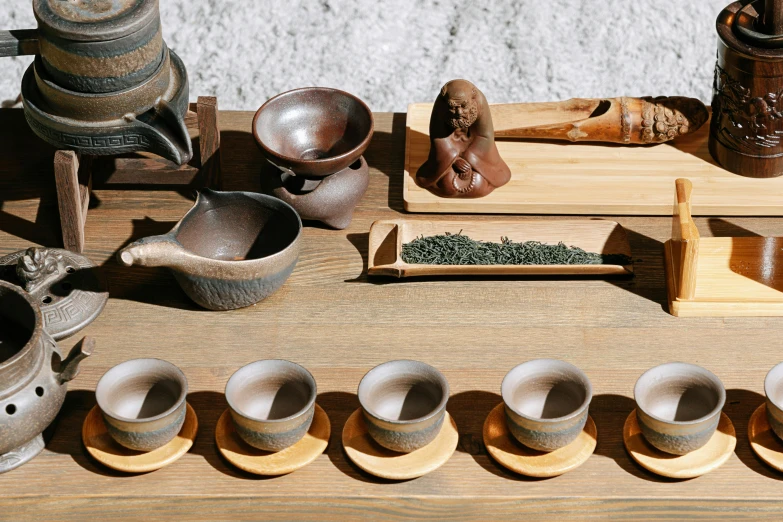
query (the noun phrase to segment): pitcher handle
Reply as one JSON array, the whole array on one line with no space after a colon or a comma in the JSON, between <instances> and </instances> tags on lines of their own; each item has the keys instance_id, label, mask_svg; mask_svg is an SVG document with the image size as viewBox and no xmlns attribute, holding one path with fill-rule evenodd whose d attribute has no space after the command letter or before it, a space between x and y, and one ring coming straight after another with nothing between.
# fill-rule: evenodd
<instances>
[{"instance_id":1,"label":"pitcher handle","mask_svg":"<svg viewBox=\"0 0 783 522\"><path fill-rule=\"evenodd\" d=\"M39 54L39 34L37 29L20 30L0 31L0 57L7 57Z\"/></svg>"}]
</instances>

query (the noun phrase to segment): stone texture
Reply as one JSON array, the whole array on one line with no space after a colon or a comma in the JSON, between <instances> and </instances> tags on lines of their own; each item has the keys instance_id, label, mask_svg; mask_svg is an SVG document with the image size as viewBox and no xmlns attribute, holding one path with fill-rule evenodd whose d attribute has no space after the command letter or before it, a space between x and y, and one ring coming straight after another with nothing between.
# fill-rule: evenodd
<instances>
[{"instance_id":1,"label":"stone texture","mask_svg":"<svg viewBox=\"0 0 783 522\"><path fill-rule=\"evenodd\" d=\"M341 88L362 97L374 111L405 111L408 102L431 101L443 83L457 77L467 78L483 90L490 102L544 101L580 97L683 95L709 101L716 50L715 17L729 0L607 0L600 2L581 0L497 0L471 3L454 0L290 0L284 2L235 0L160 0L165 40L183 59L191 75L191 96L217 95L221 109L254 110L272 95L296 87L318 85ZM3 59L0 80L0 100L12 100L17 96L22 75L30 57ZM0 4L0 28L21 28L35 25L29 0L8 0Z\"/></svg>"}]
</instances>

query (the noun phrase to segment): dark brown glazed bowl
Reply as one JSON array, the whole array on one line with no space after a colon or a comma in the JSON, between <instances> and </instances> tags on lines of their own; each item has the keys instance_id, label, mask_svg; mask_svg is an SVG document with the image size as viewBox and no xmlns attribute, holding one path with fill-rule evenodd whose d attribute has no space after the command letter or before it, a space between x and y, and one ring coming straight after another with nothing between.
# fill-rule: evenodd
<instances>
[{"instance_id":1,"label":"dark brown glazed bowl","mask_svg":"<svg viewBox=\"0 0 783 522\"><path fill-rule=\"evenodd\" d=\"M269 99L257 112L253 121L253 134L260 148L269 162L284 171L307 177L324 177L347 168L361 156L370 143L373 134L374 118L368 106L358 98L348 93L335 89L319 87L307 87L286 92Z\"/></svg>"},{"instance_id":2,"label":"dark brown glazed bowl","mask_svg":"<svg viewBox=\"0 0 783 522\"><path fill-rule=\"evenodd\" d=\"M146 452L159 448L173 439L180 431L184 423L186 412L187 379L180 369L166 361L150 358L130 360L115 366L104 374L96 386L96 399L109 433L114 440L126 448Z\"/></svg>"},{"instance_id":3,"label":"dark brown glazed bowl","mask_svg":"<svg viewBox=\"0 0 783 522\"><path fill-rule=\"evenodd\" d=\"M303 366L284 360L263 360L246 365L235 372L226 384L225 393L235 428L240 437L251 446L266 451L280 451L294 444L304 437L311 425L314 416L317 391L315 379Z\"/></svg>"},{"instance_id":4,"label":"dark brown glazed bowl","mask_svg":"<svg viewBox=\"0 0 783 522\"><path fill-rule=\"evenodd\" d=\"M442 373L432 366L421 362L409 360L395 360L376 366L363 377L358 387L358 395L370 436L381 446L394 451L408 453L425 446L434 440L440 431L445 417L446 407L449 396L449 385Z\"/></svg>"}]
</instances>

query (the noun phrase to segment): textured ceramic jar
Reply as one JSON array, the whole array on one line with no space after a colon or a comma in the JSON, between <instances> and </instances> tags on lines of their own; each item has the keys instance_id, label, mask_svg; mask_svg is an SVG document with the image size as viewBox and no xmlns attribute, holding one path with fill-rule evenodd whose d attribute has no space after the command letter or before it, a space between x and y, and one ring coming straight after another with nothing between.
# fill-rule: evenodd
<instances>
[{"instance_id":1,"label":"textured ceramic jar","mask_svg":"<svg viewBox=\"0 0 783 522\"><path fill-rule=\"evenodd\" d=\"M634 396L637 407L637 419L643 435L651 445L662 451L677 455L684 455L702 447L707 443L716 431L726 399L725 389L719 378L701 366L685 363L675 362L657 366L647 371L637 380L634 390Z\"/></svg>"},{"instance_id":2,"label":"textured ceramic jar","mask_svg":"<svg viewBox=\"0 0 783 522\"><path fill-rule=\"evenodd\" d=\"M54 420L64 401L68 382L77 375L79 362L91 353L76 349L68 358L64 357L53 340L43 329L43 320L40 310L29 294L12 284L0 280L0 473L16 468L36 456L45 447L41 432Z\"/></svg>"},{"instance_id":3,"label":"textured ceramic jar","mask_svg":"<svg viewBox=\"0 0 783 522\"><path fill-rule=\"evenodd\" d=\"M568 445L575 440L584 428L589 414L588 410L592 397L592 386L587 376L577 367L564 361L549 359L537 359L518 365L506 374L501 385L501 393L505 406L506 420L509 430L515 439L526 446L539 451L552 451Z\"/></svg>"},{"instance_id":4,"label":"textured ceramic jar","mask_svg":"<svg viewBox=\"0 0 783 522\"><path fill-rule=\"evenodd\" d=\"M240 437L248 444L258 449L276 452L291 446L303 438L310 428L314 417L317 389L315 380L308 370L297 364L283 360L263 360L246 365L235 372L227 383L225 393L234 426Z\"/></svg>"},{"instance_id":5,"label":"textured ceramic jar","mask_svg":"<svg viewBox=\"0 0 783 522\"><path fill-rule=\"evenodd\" d=\"M186 398L188 390L187 379L181 370L169 362L157 359L134 359L117 365L103 375L96 387L96 399L109 433L114 440L124 447L139 451L148 452L163 446L172 440L180 431L184 423L187 409Z\"/></svg>"},{"instance_id":6,"label":"textured ceramic jar","mask_svg":"<svg viewBox=\"0 0 783 522\"><path fill-rule=\"evenodd\" d=\"M301 219L291 206L271 196L246 192L223 192L203 190L199 194L194 206L168 234L144 238L131 244L118 254L119 263L126 266L170 267L184 292L199 305L212 310L230 310L253 305L269 296L282 286L294 269L299 256L302 226Z\"/></svg>"},{"instance_id":7,"label":"textured ceramic jar","mask_svg":"<svg viewBox=\"0 0 783 522\"><path fill-rule=\"evenodd\" d=\"M444 421L449 394L449 386L444 376L436 368L421 362L409 360L397 360L384 363L370 370L362 379L358 388L358 396L370 436L380 445L390 450L407 453L425 446L434 440L439 433Z\"/></svg>"},{"instance_id":8,"label":"textured ceramic jar","mask_svg":"<svg viewBox=\"0 0 783 522\"><path fill-rule=\"evenodd\" d=\"M779 363L767 373L764 384L766 399L767 418L774 432L779 438L783 439L783 363Z\"/></svg>"}]
</instances>

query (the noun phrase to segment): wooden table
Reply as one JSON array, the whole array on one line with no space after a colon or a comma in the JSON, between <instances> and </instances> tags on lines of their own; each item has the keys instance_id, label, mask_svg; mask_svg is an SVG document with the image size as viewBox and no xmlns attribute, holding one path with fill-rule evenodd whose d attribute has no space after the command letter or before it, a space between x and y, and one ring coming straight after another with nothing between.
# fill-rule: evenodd
<instances>
[{"instance_id":1,"label":"wooden table","mask_svg":"<svg viewBox=\"0 0 783 522\"><path fill-rule=\"evenodd\" d=\"M82 333L96 337L97 348L71 386L53 437L39 458L0 478L0 517L29 520L177 516L182 519L254 518L304 520L395 520L409 518L484 520L543 515L616 518L780 516L783 511L783 475L766 468L751 452L746 436L748 418L763 399L764 373L783 358L783 318L677 319L666 313L662 242L670 236L670 218L629 217L617 219L629 232L636 263L635 280L483 279L367 280L367 231L373 220L400 215L405 129L404 114L377 114L375 137L366 157L372 169L370 186L349 229L340 232L307 225L300 262L281 291L252 308L222 313L201 310L189 301L166 270L120 268L113 258L119 248L137 238L167 231L192 205L187 191L96 190L86 226L86 256L103 265L109 278L112 297L102 315ZM347 417L358 407L355 391L361 376L372 366L393 358L421 359L443 370L451 385L449 408L461 431L459 449L444 467L421 479L397 483L381 481L354 468L341 449L340 434ZM590 409L600 433L595 455L581 468L552 480L532 480L510 474L491 460L482 446L481 428L486 415L498 403L501 378L513 365L538 357L563 358L587 371L596 392ZM318 401L331 417L333 429L329 451L308 467L285 477L262 479L238 471L217 455L213 429L226 404L222 391L228 378L240 366L261 358L285 358L302 364L313 372L319 387ZM189 400L199 415L200 433L192 451L172 466L146 475L130 476L112 472L87 458L80 439L82 421L95 403L93 390L101 374L114 365L135 357L160 357L179 365L189 378ZM648 368L671 359L701 364L719 375L728 390L726 409L738 432L737 452L720 470L691 481L664 480L641 469L626 455L621 438L622 424L633 407L632 390L636 378ZM19 110L0 110L0 254L37 244L60 246L50 151L29 133ZM261 157L249 132L252 114L223 112L221 116L225 190L258 190ZM780 220L756 218L697 219L701 235L780 234ZM78 336L60 343L69 350Z\"/></svg>"}]
</instances>

